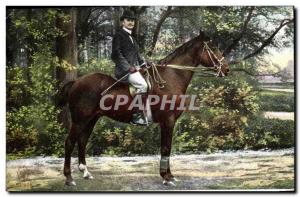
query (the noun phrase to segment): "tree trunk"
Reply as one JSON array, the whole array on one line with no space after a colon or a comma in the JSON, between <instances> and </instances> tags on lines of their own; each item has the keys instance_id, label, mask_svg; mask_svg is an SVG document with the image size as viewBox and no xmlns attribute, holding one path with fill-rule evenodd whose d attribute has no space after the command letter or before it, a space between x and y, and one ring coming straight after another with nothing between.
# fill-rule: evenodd
<instances>
[{"instance_id":1,"label":"tree trunk","mask_svg":"<svg viewBox=\"0 0 300 197\"><path fill-rule=\"evenodd\" d=\"M156 28L154 32L151 45L150 50L147 54L148 56L152 56L156 43L158 39L158 37L161 27L163 23L167 18L168 17L169 17L172 12L172 6L168 6L167 10L163 11L163 12L156 26Z\"/></svg>"},{"instance_id":2,"label":"tree trunk","mask_svg":"<svg viewBox=\"0 0 300 197\"><path fill-rule=\"evenodd\" d=\"M101 44L99 40L97 40L97 60L100 60L101 58Z\"/></svg>"},{"instance_id":3,"label":"tree trunk","mask_svg":"<svg viewBox=\"0 0 300 197\"><path fill-rule=\"evenodd\" d=\"M185 32L184 34L184 11L182 7L179 7L178 12L179 10L178 15L179 15L178 20L178 29L179 35L178 39L179 43L180 44L184 43L185 39L184 41L185 38L184 37Z\"/></svg>"},{"instance_id":4,"label":"tree trunk","mask_svg":"<svg viewBox=\"0 0 300 197\"><path fill-rule=\"evenodd\" d=\"M113 36L120 27L120 21L121 11L120 7L114 7L113 12Z\"/></svg>"},{"instance_id":5,"label":"tree trunk","mask_svg":"<svg viewBox=\"0 0 300 197\"><path fill-rule=\"evenodd\" d=\"M76 26L76 8L64 8L62 12L64 12L62 13L70 19L65 21L63 17L58 17L57 20L57 27L64 32L64 35L57 38L56 47L56 52L57 56L59 59L59 63L67 62L70 66L75 66L78 64L77 55L77 41L75 28ZM64 84L69 81L75 80L77 76L77 72L75 69L69 70L67 70L61 67L57 67L57 78L59 82L60 83Z\"/></svg>"},{"instance_id":6,"label":"tree trunk","mask_svg":"<svg viewBox=\"0 0 300 197\"><path fill-rule=\"evenodd\" d=\"M87 63L88 61L88 51L87 46L88 48L87 43L87 39L89 38L85 38L84 43L83 55L84 63Z\"/></svg>"},{"instance_id":7,"label":"tree trunk","mask_svg":"<svg viewBox=\"0 0 300 197\"><path fill-rule=\"evenodd\" d=\"M78 63L77 45L76 30L75 32L76 26L76 8L62 8L62 14L68 19L66 20L61 14L57 18L57 28L63 31L63 35L57 38L56 47L56 53L59 60L60 66L56 66L56 77L58 81L58 86L59 88L63 85L69 81L75 80L77 77L77 73L76 69L65 69L62 65L62 63L69 68L70 66L75 67ZM65 128L69 129L70 125L70 121L71 119L66 105L62 110L58 117L59 122L61 122Z\"/></svg>"}]
</instances>

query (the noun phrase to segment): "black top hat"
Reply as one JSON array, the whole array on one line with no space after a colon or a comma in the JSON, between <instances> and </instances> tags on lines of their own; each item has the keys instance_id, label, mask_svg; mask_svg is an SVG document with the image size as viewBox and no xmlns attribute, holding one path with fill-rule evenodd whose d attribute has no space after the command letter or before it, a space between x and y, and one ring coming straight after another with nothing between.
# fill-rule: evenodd
<instances>
[{"instance_id":1,"label":"black top hat","mask_svg":"<svg viewBox=\"0 0 300 197\"><path fill-rule=\"evenodd\" d=\"M123 13L123 14L120 18L121 21L125 19L124 18L132 19L136 20L136 16L135 15L132 11L128 10L125 10Z\"/></svg>"}]
</instances>

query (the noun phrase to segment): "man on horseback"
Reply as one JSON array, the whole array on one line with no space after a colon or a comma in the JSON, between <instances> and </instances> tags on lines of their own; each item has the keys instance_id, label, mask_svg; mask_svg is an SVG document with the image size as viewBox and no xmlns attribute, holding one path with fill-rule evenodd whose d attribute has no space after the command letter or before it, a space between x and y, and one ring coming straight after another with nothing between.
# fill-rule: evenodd
<instances>
[{"instance_id":1,"label":"man on horseback","mask_svg":"<svg viewBox=\"0 0 300 197\"><path fill-rule=\"evenodd\" d=\"M112 52L111 57L115 64L116 64L115 73L116 78L129 83L137 89L136 93L141 95L144 103L145 99L148 87L147 83L139 71L145 66L146 66L146 62L141 57L138 51L138 45L136 39L132 35L132 31L134 27L136 18L133 12L129 11L130 10L125 10L120 18L121 23L123 27L117 31L113 38L112 47ZM146 125L147 123L143 114L141 111L136 111L133 115L132 124Z\"/></svg>"}]
</instances>

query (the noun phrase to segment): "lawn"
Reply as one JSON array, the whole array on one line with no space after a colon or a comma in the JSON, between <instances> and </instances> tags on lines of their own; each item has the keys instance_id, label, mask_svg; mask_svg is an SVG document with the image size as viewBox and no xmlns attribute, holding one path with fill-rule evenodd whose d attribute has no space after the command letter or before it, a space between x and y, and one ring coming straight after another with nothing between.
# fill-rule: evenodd
<instances>
[{"instance_id":1,"label":"lawn","mask_svg":"<svg viewBox=\"0 0 300 197\"><path fill-rule=\"evenodd\" d=\"M274 85L268 85L268 89L265 89L265 84L262 90L259 95L261 100L261 110L263 111L290 112L294 112L295 110L294 101L295 97L294 96L294 92L290 92L280 91L282 89L293 89L294 87L289 84L283 84L281 85L278 84ZM277 91L271 90L269 89L277 89Z\"/></svg>"}]
</instances>

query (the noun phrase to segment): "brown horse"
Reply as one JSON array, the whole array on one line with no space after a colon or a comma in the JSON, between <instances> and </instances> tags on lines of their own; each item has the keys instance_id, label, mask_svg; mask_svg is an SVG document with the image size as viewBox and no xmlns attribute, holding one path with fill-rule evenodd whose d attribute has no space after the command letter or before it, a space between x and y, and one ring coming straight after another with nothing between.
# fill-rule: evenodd
<instances>
[{"instance_id":1,"label":"brown horse","mask_svg":"<svg viewBox=\"0 0 300 197\"><path fill-rule=\"evenodd\" d=\"M72 121L69 133L65 142L65 154L64 173L67 185L76 185L71 175L70 162L71 164L71 156L75 143L78 143L79 170L84 172L83 178L92 179L93 177L87 169L85 157L85 151L87 142L97 120L102 116L106 116L118 121L129 123L132 118L133 110L128 110L126 105L119 108L117 111L113 109L105 111L101 110L99 106L99 102L101 98L101 93L114 83L116 80L109 76L101 73L93 73L81 77L74 81L67 83L62 90L64 100L61 104L68 103ZM220 77L228 74L229 70L228 64L224 61L221 53L215 50L211 50L212 45L201 31L200 35L182 45L164 59L159 62L167 66L168 64L193 67L196 67L201 64L206 67L214 68ZM155 106L151 106L153 122L159 123L161 131L161 149L160 174L163 179L164 184L172 184L176 180L170 171L169 158L171 150L173 129L176 121L182 113L182 110L161 110ZM157 84L154 85L151 94L162 96L163 95L184 95L193 75L193 71L176 69L165 66L163 67L157 67L160 74L166 81L164 88L159 88ZM108 91L110 95L129 95L128 84L123 83L119 83ZM116 100L112 99L105 103L105 106L113 105ZM176 104L177 106L180 102L180 99Z\"/></svg>"}]
</instances>

